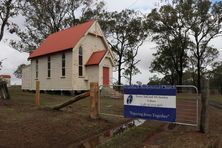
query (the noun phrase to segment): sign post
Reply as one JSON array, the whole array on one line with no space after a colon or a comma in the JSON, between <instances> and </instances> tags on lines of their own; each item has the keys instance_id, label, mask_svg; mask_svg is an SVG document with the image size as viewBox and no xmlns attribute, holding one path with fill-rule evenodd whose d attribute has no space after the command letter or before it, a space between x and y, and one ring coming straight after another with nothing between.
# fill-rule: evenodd
<instances>
[{"instance_id":1,"label":"sign post","mask_svg":"<svg viewBox=\"0 0 222 148\"><path fill-rule=\"evenodd\" d=\"M176 120L176 87L174 86L151 86L148 85L144 86L125 86L124 89L124 117L129 118L139 118L151 120L158 120L162 121L175 122Z\"/></svg>"}]
</instances>

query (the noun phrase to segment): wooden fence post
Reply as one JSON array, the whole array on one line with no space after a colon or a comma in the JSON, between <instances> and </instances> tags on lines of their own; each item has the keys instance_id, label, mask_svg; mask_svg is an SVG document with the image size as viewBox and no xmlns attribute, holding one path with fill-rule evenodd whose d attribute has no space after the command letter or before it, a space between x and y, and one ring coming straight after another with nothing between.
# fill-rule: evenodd
<instances>
[{"instance_id":1,"label":"wooden fence post","mask_svg":"<svg viewBox=\"0 0 222 148\"><path fill-rule=\"evenodd\" d=\"M36 81L36 90L35 99L35 103L38 107L40 104L40 81Z\"/></svg>"},{"instance_id":2,"label":"wooden fence post","mask_svg":"<svg viewBox=\"0 0 222 148\"><path fill-rule=\"evenodd\" d=\"M201 100L201 107L200 122L200 132L205 133L209 132L208 131L208 106L209 90L209 80L205 79L202 80L202 85Z\"/></svg>"},{"instance_id":3,"label":"wooden fence post","mask_svg":"<svg viewBox=\"0 0 222 148\"><path fill-rule=\"evenodd\" d=\"M93 119L97 119L99 118L98 109L98 92L99 86L98 88L98 83L94 82L91 82L90 85L90 118Z\"/></svg>"},{"instance_id":4,"label":"wooden fence post","mask_svg":"<svg viewBox=\"0 0 222 148\"><path fill-rule=\"evenodd\" d=\"M10 95L8 90L7 83L3 84L5 85L6 99L10 99Z\"/></svg>"},{"instance_id":5,"label":"wooden fence post","mask_svg":"<svg viewBox=\"0 0 222 148\"><path fill-rule=\"evenodd\" d=\"M0 81L0 98L6 99L10 99L9 91L8 90L7 83L3 81Z\"/></svg>"}]
</instances>

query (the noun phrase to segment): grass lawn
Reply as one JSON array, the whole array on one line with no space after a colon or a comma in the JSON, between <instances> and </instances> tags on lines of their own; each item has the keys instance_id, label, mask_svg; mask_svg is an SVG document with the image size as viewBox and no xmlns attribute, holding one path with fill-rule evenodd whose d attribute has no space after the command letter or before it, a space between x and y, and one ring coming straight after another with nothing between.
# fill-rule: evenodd
<instances>
[{"instance_id":1,"label":"grass lawn","mask_svg":"<svg viewBox=\"0 0 222 148\"><path fill-rule=\"evenodd\" d=\"M156 132L159 132L161 129L161 125L163 125L165 124L160 122L154 121L146 121L143 125L136 127L134 127L128 130L122 134L117 136L116 136L110 140L103 144L97 147L100 148L143 148L144 144L144 141L149 137Z\"/></svg>"},{"instance_id":2,"label":"grass lawn","mask_svg":"<svg viewBox=\"0 0 222 148\"><path fill-rule=\"evenodd\" d=\"M22 92L19 87L11 87L10 90L11 100L0 100L0 147L14 148L15 147L51 147L55 148L68 147L75 147L84 140L99 134L110 129L112 129L127 121L127 119L109 116L101 116L101 119L95 120L91 120L89 117L89 112L90 102L89 98L81 100L59 111L46 110L45 107L52 106L63 102L71 98L70 96L61 96L57 95L41 94L41 98L40 100L41 106L37 107L35 104L35 94L30 92ZM145 142L147 141L152 134L161 130L162 125L166 125L167 124L155 121L146 121L143 125L129 129L121 135L117 135L98 147L102 148L111 147L120 148L143 147ZM123 109L123 101L120 99L110 99L103 97L101 101L101 112L111 114L122 115ZM221 118L217 118L216 115L221 117L221 112L216 110L211 110L212 119L210 119L218 122L211 122L217 125L210 125L212 128L211 133L214 137L217 134L221 134L221 129L219 125L221 125ZM222 103L222 96L210 96L210 99ZM166 135L174 137L174 133L164 132ZM181 99L190 97L186 95L178 96ZM173 145L172 141L168 140L168 144ZM184 129L180 129L179 133ZM174 145L178 146L180 145L176 144Z\"/></svg>"},{"instance_id":3,"label":"grass lawn","mask_svg":"<svg viewBox=\"0 0 222 148\"><path fill-rule=\"evenodd\" d=\"M209 98L211 100L219 103L222 104L222 95L210 95Z\"/></svg>"},{"instance_id":4,"label":"grass lawn","mask_svg":"<svg viewBox=\"0 0 222 148\"><path fill-rule=\"evenodd\" d=\"M126 119L122 118L108 116L104 116L97 120L93 120L89 119L89 112L90 102L89 98L84 99L69 106L65 108L61 111L56 111L46 110L42 108L59 104L71 98L68 96L61 96L57 95L41 94L41 100L40 98L41 106L39 107L35 106L35 94L30 92L22 92L19 87L11 87L9 90L11 96L11 100L0 100L0 147L14 148L15 147L65 147L74 146L78 144L83 140L95 135L126 122ZM108 100L111 102L113 100Z\"/></svg>"},{"instance_id":5,"label":"grass lawn","mask_svg":"<svg viewBox=\"0 0 222 148\"><path fill-rule=\"evenodd\" d=\"M167 126L167 124L153 121L147 121L142 125L138 127L135 127L127 131L121 135L119 135L99 146L99 148L114 148L112 147L119 148L142 148L146 145L145 147L167 147L171 147L175 148L180 147L209 147L222 147L222 141L221 134L222 136L221 123L222 125L221 119L222 111L214 108L210 107L209 114L210 118L209 125L209 133L205 134L199 133L197 128L188 126L178 126L173 130L162 130L161 126ZM178 94L177 97L178 100L191 99L195 100L196 95L192 94ZM210 96L210 100L213 100L217 102L222 103L222 96ZM156 133L154 136L151 134Z\"/></svg>"}]
</instances>

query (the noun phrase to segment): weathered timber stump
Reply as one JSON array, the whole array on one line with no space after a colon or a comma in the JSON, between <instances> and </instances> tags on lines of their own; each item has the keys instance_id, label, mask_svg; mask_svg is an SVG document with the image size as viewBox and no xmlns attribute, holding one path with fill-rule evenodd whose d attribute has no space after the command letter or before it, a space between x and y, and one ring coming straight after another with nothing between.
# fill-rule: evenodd
<instances>
[{"instance_id":1,"label":"weathered timber stump","mask_svg":"<svg viewBox=\"0 0 222 148\"><path fill-rule=\"evenodd\" d=\"M86 93L83 93L74 97L67 101L61 104L57 105L51 108L54 110L59 110L65 107L66 107L71 104L78 101L86 98L90 96L90 93L88 92L84 92Z\"/></svg>"},{"instance_id":2,"label":"weathered timber stump","mask_svg":"<svg viewBox=\"0 0 222 148\"><path fill-rule=\"evenodd\" d=\"M0 99L10 99L10 96L8 90L7 83L3 81L0 81Z\"/></svg>"}]
</instances>

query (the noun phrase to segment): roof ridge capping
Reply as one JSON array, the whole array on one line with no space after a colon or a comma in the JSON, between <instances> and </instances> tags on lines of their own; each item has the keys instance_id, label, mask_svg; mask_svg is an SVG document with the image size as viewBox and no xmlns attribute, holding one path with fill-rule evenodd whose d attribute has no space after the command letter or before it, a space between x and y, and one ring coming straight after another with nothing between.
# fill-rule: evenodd
<instances>
[{"instance_id":1,"label":"roof ridge capping","mask_svg":"<svg viewBox=\"0 0 222 148\"><path fill-rule=\"evenodd\" d=\"M92 19L93 20L88 20L82 23L74 25L70 27L62 29L58 31L51 34L47 37L46 36L46 40L48 37L57 33L58 33L62 32L67 31L74 28L85 25L86 24L92 22L92 24L96 21ZM91 26L91 25L90 24L90 26Z\"/></svg>"},{"instance_id":2,"label":"roof ridge capping","mask_svg":"<svg viewBox=\"0 0 222 148\"><path fill-rule=\"evenodd\" d=\"M109 50L105 49L103 50L99 50L92 53L93 54L94 53L107 51Z\"/></svg>"}]
</instances>

